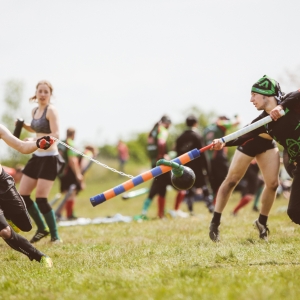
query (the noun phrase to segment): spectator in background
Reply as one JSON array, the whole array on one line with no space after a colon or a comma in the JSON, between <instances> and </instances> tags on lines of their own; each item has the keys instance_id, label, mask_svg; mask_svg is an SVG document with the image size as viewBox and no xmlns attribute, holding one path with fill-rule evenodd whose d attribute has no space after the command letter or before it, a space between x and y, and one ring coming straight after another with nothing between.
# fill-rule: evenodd
<instances>
[{"instance_id":1,"label":"spectator in background","mask_svg":"<svg viewBox=\"0 0 300 300\"><path fill-rule=\"evenodd\" d=\"M127 145L121 140L120 139L117 146L118 156L120 166L119 168L121 172L124 172L124 166L127 161L128 161L129 157L129 151Z\"/></svg>"},{"instance_id":2,"label":"spectator in background","mask_svg":"<svg viewBox=\"0 0 300 300\"><path fill-rule=\"evenodd\" d=\"M227 154L227 148L223 148L222 150L218 151L209 151L208 153L211 169L210 183L213 191L214 202L219 188L226 176L228 172L229 164ZM226 135L227 130L236 127L240 124L240 120L238 116L235 116L235 118L232 122L231 120L225 116L219 116L216 122L212 124L205 128L203 134L206 146L212 143L214 139L220 138Z\"/></svg>"}]
</instances>

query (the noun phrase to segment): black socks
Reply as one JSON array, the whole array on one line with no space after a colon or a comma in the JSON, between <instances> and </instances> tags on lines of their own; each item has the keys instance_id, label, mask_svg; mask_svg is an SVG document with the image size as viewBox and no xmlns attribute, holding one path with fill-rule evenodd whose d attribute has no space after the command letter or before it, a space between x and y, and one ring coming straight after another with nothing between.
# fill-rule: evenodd
<instances>
[{"instance_id":1,"label":"black socks","mask_svg":"<svg viewBox=\"0 0 300 300\"><path fill-rule=\"evenodd\" d=\"M214 211L213 216L211 223L213 223L217 225L217 226L220 225L220 221L221 217L222 214L217 212L215 212Z\"/></svg>"}]
</instances>

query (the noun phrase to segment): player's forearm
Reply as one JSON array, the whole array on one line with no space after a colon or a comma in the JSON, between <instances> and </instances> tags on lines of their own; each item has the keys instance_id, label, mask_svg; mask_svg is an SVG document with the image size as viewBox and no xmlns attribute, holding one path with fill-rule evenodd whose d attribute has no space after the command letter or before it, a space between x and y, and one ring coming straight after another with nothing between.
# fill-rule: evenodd
<instances>
[{"instance_id":1,"label":"player's forearm","mask_svg":"<svg viewBox=\"0 0 300 300\"><path fill-rule=\"evenodd\" d=\"M28 131L34 133L36 132L32 129L30 125L24 122L23 124L23 128Z\"/></svg>"}]
</instances>

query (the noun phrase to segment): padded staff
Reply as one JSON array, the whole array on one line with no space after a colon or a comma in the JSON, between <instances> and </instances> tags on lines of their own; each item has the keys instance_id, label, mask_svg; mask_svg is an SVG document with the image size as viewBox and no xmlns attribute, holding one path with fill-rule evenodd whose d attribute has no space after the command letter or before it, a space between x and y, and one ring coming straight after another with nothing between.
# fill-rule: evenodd
<instances>
[{"instance_id":1,"label":"padded staff","mask_svg":"<svg viewBox=\"0 0 300 300\"><path fill-rule=\"evenodd\" d=\"M115 187L95 196L90 198L90 201L93 206L96 206L120 194L133 188L138 185L154 178L160 175L170 171L172 168L168 166L158 166L131 179ZM272 117L268 116L239 130L220 139L221 142L225 143L235 139L266 124L272 122ZM199 155L214 146L212 142L211 144L204 147L200 149L195 149L188 152L184 154L179 157L172 160L172 161L182 165L187 163L201 156ZM281 116L285 114L282 109Z\"/></svg>"}]
</instances>

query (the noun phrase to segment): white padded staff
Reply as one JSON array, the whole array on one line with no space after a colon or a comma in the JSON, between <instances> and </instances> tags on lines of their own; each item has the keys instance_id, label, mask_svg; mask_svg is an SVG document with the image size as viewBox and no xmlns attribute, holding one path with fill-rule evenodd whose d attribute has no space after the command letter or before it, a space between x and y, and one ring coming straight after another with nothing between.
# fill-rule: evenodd
<instances>
[{"instance_id":1,"label":"white padded staff","mask_svg":"<svg viewBox=\"0 0 300 300\"><path fill-rule=\"evenodd\" d=\"M243 135L260 127L272 121L272 118L269 116L267 116L262 119L243 128L221 138L220 139L221 142L225 143L235 139ZM285 113L282 109L280 112L280 113L283 117L285 114Z\"/></svg>"}]
</instances>

